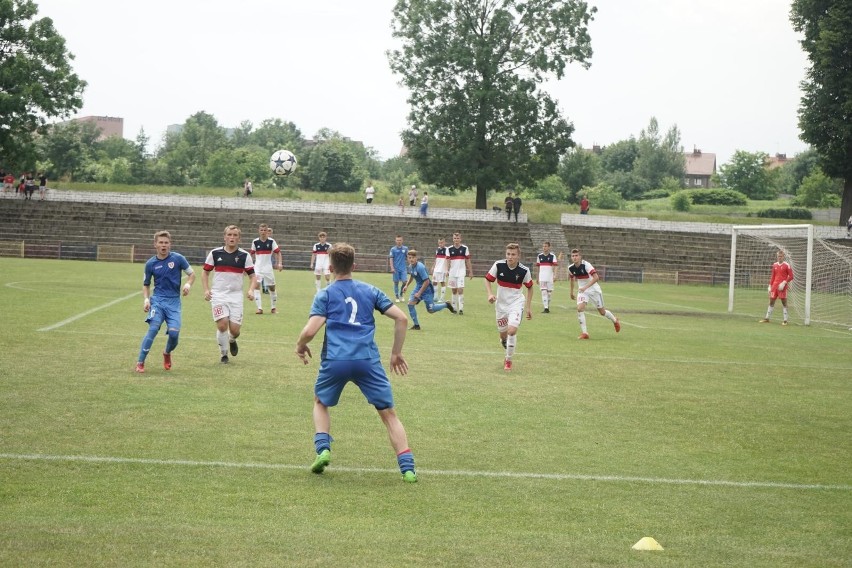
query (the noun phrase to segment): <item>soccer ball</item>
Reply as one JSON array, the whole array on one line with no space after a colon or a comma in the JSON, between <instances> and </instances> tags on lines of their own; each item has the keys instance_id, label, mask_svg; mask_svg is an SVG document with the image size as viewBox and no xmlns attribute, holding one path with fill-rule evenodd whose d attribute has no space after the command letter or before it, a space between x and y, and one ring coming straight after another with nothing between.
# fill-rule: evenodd
<instances>
[{"instance_id":1,"label":"soccer ball","mask_svg":"<svg viewBox=\"0 0 852 568\"><path fill-rule=\"evenodd\" d=\"M278 150L270 157L270 167L274 174L280 176L286 176L290 174L295 170L297 163L295 155L288 150Z\"/></svg>"}]
</instances>

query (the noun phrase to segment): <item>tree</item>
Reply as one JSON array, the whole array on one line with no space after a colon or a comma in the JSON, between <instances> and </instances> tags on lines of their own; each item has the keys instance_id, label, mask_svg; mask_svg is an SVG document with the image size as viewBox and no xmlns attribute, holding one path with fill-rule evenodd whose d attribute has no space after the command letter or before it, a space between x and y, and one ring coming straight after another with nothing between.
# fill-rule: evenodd
<instances>
[{"instance_id":1,"label":"tree","mask_svg":"<svg viewBox=\"0 0 852 568\"><path fill-rule=\"evenodd\" d=\"M576 61L587 67L592 52L587 27L597 9L580 0L398 0L393 11L393 36L402 41L402 48L388 53L391 69L402 77L402 82L410 91L408 125L402 136L410 157L418 164L424 181L443 187L476 188L476 209L486 209L488 190L514 186L532 186L534 182L556 172L560 156L573 144L570 137L574 127L560 115L556 102L546 94L537 90L537 86L550 77L562 78L567 64Z\"/></svg>"},{"instance_id":2,"label":"tree","mask_svg":"<svg viewBox=\"0 0 852 568\"><path fill-rule=\"evenodd\" d=\"M629 139L619 141L606 147L602 152L601 157L602 166L605 172L610 173L619 171L629 173L633 171L634 164L639 154L639 150L638 143L632 135Z\"/></svg>"},{"instance_id":3,"label":"tree","mask_svg":"<svg viewBox=\"0 0 852 568\"><path fill-rule=\"evenodd\" d=\"M558 170L558 174L561 181L568 189L568 201L578 203L577 195L584 186L595 186L601 174L601 167L600 158L593 152L578 146L568 151L561 161Z\"/></svg>"},{"instance_id":4,"label":"tree","mask_svg":"<svg viewBox=\"0 0 852 568\"><path fill-rule=\"evenodd\" d=\"M793 203L798 206L807 207L836 207L840 205L840 195L842 191L842 186L838 181L828 177L817 167L815 170L803 179Z\"/></svg>"},{"instance_id":5,"label":"tree","mask_svg":"<svg viewBox=\"0 0 852 568\"><path fill-rule=\"evenodd\" d=\"M302 179L305 186L317 191L334 192L355 192L360 191L362 183L367 176L367 172L351 142L335 137L321 142L310 151Z\"/></svg>"},{"instance_id":6,"label":"tree","mask_svg":"<svg viewBox=\"0 0 852 568\"><path fill-rule=\"evenodd\" d=\"M818 154L813 149L809 149L795 156L781 167L778 182L778 188L781 193L795 195L798 191L803 179L810 175L814 170L819 169L820 159Z\"/></svg>"},{"instance_id":7,"label":"tree","mask_svg":"<svg viewBox=\"0 0 852 568\"><path fill-rule=\"evenodd\" d=\"M49 175L54 178L67 177L74 178L76 174L82 171L90 161L94 162L95 141L100 134L100 130L94 122L87 122L74 121L64 124L57 124L46 127L44 134L37 141L38 152L41 157L49 161L52 166ZM85 177L79 181L86 181Z\"/></svg>"},{"instance_id":8,"label":"tree","mask_svg":"<svg viewBox=\"0 0 852 568\"><path fill-rule=\"evenodd\" d=\"M8 165L31 168L34 151L34 134L45 126L48 119L67 117L82 107L82 94L86 84L73 73L70 62L75 57L66 50L64 38L57 33L50 18L36 18L39 8L30 0L0 0L0 151Z\"/></svg>"},{"instance_id":9,"label":"tree","mask_svg":"<svg viewBox=\"0 0 852 568\"><path fill-rule=\"evenodd\" d=\"M777 191L772 182L772 177L766 166L767 154L760 152L753 153L737 150L732 157L730 162L720 167L718 178L720 183L723 187L741 192L750 198L758 200L773 199L777 196Z\"/></svg>"},{"instance_id":10,"label":"tree","mask_svg":"<svg viewBox=\"0 0 852 568\"><path fill-rule=\"evenodd\" d=\"M802 132L801 137L815 148L822 158L821 167L828 176L843 179L844 184L839 224L844 225L846 220L852 213L852 32L852 3L848 0L794 0L791 9L791 20L796 31L804 34L801 44L811 63L805 79L801 84L803 94L799 111L799 126Z\"/></svg>"},{"instance_id":11,"label":"tree","mask_svg":"<svg viewBox=\"0 0 852 568\"><path fill-rule=\"evenodd\" d=\"M672 177L683 180L685 174L685 160L680 142L680 133L676 125L672 126L663 137L660 136L658 123L655 117L652 117L647 128L641 131L638 143L638 154L633 165L633 172L646 180L650 189L660 189L663 178Z\"/></svg>"}]
</instances>

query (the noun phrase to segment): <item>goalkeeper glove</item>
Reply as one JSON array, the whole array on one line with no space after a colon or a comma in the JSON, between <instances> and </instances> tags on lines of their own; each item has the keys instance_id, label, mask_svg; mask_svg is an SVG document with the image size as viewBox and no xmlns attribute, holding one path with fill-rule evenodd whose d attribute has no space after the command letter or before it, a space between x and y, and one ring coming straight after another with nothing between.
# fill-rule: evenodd
<instances>
[{"instance_id":1,"label":"goalkeeper glove","mask_svg":"<svg viewBox=\"0 0 852 568\"><path fill-rule=\"evenodd\" d=\"M787 283L786 281L782 281L778 286L778 290L781 291L785 289Z\"/></svg>"},{"instance_id":2,"label":"goalkeeper glove","mask_svg":"<svg viewBox=\"0 0 852 568\"><path fill-rule=\"evenodd\" d=\"M769 285L767 291L768 289L768 293L772 294L772 289L771 285Z\"/></svg>"}]
</instances>

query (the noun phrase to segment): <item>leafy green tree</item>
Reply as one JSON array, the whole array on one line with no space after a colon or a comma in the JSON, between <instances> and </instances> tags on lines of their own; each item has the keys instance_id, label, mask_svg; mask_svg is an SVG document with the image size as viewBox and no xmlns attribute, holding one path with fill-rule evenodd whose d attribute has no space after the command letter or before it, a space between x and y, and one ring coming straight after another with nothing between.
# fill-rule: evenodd
<instances>
[{"instance_id":1,"label":"leafy green tree","mask_svg":"<svg viewBox=\"0 0 852 568\"><path fill-rule=\"evenodd\" d=\"M795 30L804 34L801 43L810 60L811 65L802 84L803 95L799 112L799 123L802 139L811 144L822 157L821 166L826 175L844 180L844 187L839 224L844 225L846 220L852 213L852 31L852 3L848 0L792 0L791 19Z\"/></svg>"},{"instance_id":2,"label":"leafy green tree","mask_svg":"<svg viewBox=\"0 0 852 568\"><path fill-rule=\"evenodd\" d=\"M634 164L639 155L639 145L635 138L631 136L629 139L619 141L604 148L601 155L601 162L603 170L607 173L620 172L633 172Z\"/></svg>"},{"instance_id":3,"label":"leafy green tree","mask_svg":"<svg viewBox=\"0 0 852 568\"><path fill-rule=\"evenodd\" d=\"M601 177L605 183L619 193L624 199L631 200L640 199L642 195L652 188L647 179L633 172L614 171Z\"/></svg>"},{"instance_id":4,"label":"leafy green tree","mask_svg":"<svg viewBox=\"0 0 852 568\"><path fill-rule=\"evenodd\" d=\"M363 180L367 177L367 173L351 143L338 138L331 138L320 143L311 150L301 178L303 185L317 191L332 192L355 192L360 191Z\"/></svg>"},{"instance_id":5,"label":"leafy green tree","mask_svg":"<svg viewBox=\"0 0 852 568\"><path fill-rule=\"evenodd\" d=\"M780 193L795 195L803 179L812 173L815 169L819 169L820 158L817 152L812 149L809 149L796 156L781 167L777 182L777 186Z\"/></svg>"},{"instance_id":6,"label":"leafy green tree","mask_svg":"<svg viewBox=\"0 0 852 568\"><path fill-rule=\"evenodd\" d=\"M662 180L667 177L673 177L677 179L683 179L685 174L685 160L680 142L680 133L676 125L672 126L663 137L660 133L657 119L652 117L647 128L641 131L638 143L638 154L633 165L633 173L645 179L652 190L662 187Z\"/></svg>"},{"instance_id":7,"label":"leafy green tree","mask_svg":"<svg viewBox=\"0 0 852 568\"><path fill-rule=\"evenodd\" d=\"M92 122L83 122L73 121L67 123L53 125L47 128L44 135L37 142L39 155L51 163L54 170L49 174L55 178L68 177L84 181L88 181L84 175L81 179L76 175L85 170L88 162L93 161L95 149L95 141L100 133L100 129Z\"/></svg>"},{"instance_id":8,"label":"leafy green tree","mask_svg":"<svg viewBox=\"0 0 852 568\"><path fill-rule=\"evenodd\" d=\"M180 185L196 185L200 182L209 157L219 150L231 147L225 132L225 128L220 127L214 116L202 111L191 116L187 119L178 133L167 135L165 144L160 148L159 157L167 166L175 170L174 178L181 181Z\"/></svg>"},{"instance_id":9,"label":"leafy green tree","mask_svg":"<svg viewBox=\"0 0 852 568\"><path fill-rule=\"evenodd\" d=\"M598 181L601 175L601 162L599 157L593 152L578 146L571 149L563 156L558 169L558 175L563 185L568 188L567 201L574 203L579 202L578 195L581 189L586 186L594 186Z\"/></svg>"},{"instance_id":10,"label":"leafy green tree","mask_svg":"<svg viewBox=\"0 0 852 568\"><path fill-rule=\"evenodd\" d=\"M729 163L722 165L719 169L718 179L721 186L741 192L751 199L759 200L774 199L777 195L777 190L774 185L771 173L766 166L767 154L760 152L753 153L736 150Z\"/></svg>"},{"instance_id":11,"label":"leafy green tree","mask_svg":"<svg viewBox=\"0 0 852 568\"><path fill-rule=\"evenodd\" d=\"M280 119L265 119L255 130L250 130L245 145L256 145L267 151L270 156L275 150L286 149L292 151L301 161L304 145L304 138L301 132L293 122L285 122Z\"/></svg>"},{"instance_id":12,"label":"leafy green tree","mask_svg":"<svg viewBox=\"0 0 852 568\"><path fill-rule=\"evenodd\" d=\"M838 207L840 204L843 187L841 182L827 176L817 167L812 173L803 179L793 203L795 205L805 207L820 207L824 208L833 207Z\"/></svg>"},{"instance_id":13,"label":"leafy green tree","mask_svg":"<svg viewBox=\"0 0 852 568\"><path fill-rule=\"evenodd\" d=\"M208 159L201 181L207 186L222 187L241 187L247 177L252 180L267 179L270 175L268 165L269 158L265 150L256 146L233 149L232 150L224 148L217 151Z\"/></svg>"},{"instance_id":14,"label":"leafy green tree","mask_svg":"<svg viewBox=\"0 0 852 568\"><path fill-rule=\"evenodd\" d=\"M624 206L624 200L617 190L607 183L599 183L596 186L582 189L582 193L586 194L587 197L593 206L599 209L618 210Z\"/></svg>"},{"instance_id":15,"label":"leafy green tree","mask_svg":"<svg viewBox=\"0 0 852 568\"><path fill-rule=\"evenodd\" d=\"M70 64L74 57L66 48L64 38L57 33L50 18L37 18L38 7L32 0L0 0L0 149L6 165L23 169L32 167L34 152L34 132L43 131L48 119L68 117L82 107L82 94L86 84L74 73Z\"/></svg>"},{"instance_id":16,"label":"leafy green tree","mask_svg":"<svg viewBox=\"0 0 852 568\"><path fill-rule=\"evenodd\" d=\"M559 175L552 175L541 180L534 186L529 191L530 196L537 198L550 203L567 203L574 200L574 194ZM581 187L576 191L580 191Z\"/></svg>"},{"instance_id":17,"label":"leafy green tree","mask_svg":"<svg viewBox=\"0 0 852 568\"><path fill-rule=\"evenodd\" d=\"M476 190L476 208L485 209L489 190L510 186L532 186L534 182L556 172L559 158L571 145L572 125L560 115L556 101L536 87L551 77L562 78L567 64L576 61L587 67L592 51L587 27L597 9L580 0L397 0L393 13L393 36L402 42L401 48L388 53L391 68L410 91L408 125L402 136L410 157L417 163L424 181L440 186Z\"/></svg>"}]
</instances>

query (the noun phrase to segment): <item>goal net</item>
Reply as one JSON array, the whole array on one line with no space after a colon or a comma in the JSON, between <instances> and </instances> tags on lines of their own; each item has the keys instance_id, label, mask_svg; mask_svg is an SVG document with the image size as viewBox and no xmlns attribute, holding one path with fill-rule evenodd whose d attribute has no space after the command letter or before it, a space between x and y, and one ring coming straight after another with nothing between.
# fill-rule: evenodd
<instances>
[{"instance_id":1,"label":"goal net","mask_svg":"<svg viewBox=\"0 0 852 568\"><path fill-rule=\"evenodd\" d=\"M792 322L797 318L805 324L815 323L852 327L852 247L840 241L815 238L813 225L762 225L758 226L733 226L732 231L728 311L747 314L762 317L768 305L767 288L778 249L782 250L795 276L788 289L788 305ZM780 316L781 302L777 300L775 313Z\"/></svg>"}]
</instances>

